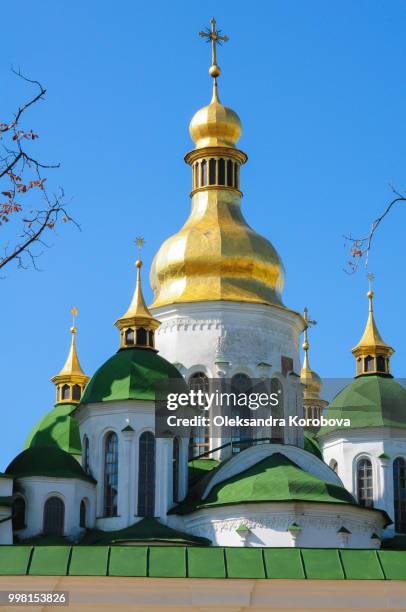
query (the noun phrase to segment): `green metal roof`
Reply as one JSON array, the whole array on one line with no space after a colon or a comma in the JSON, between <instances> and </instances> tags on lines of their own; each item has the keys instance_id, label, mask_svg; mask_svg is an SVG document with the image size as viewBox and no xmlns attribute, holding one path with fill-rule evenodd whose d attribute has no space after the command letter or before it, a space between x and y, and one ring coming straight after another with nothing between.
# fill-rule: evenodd
<instances>
[{"instance_id":1,"label":"green metal roof","mask_svg":"<svg viewBox=\"0 0 406 612\"><path fill-rule=\"evenodd\" d=\"M92 530L87 532L80 543L87 545L105 545L123 542L165 542L177 544L196 544L207 545L211 543L210 540L175 530L161 523L156 518L145 518L124 529L113 531Z\"/></svg>"},{"instance_id":2,"label":"green metal roof","mask_svg":"<svg viewBox=\"0 0 406 612\"><path fill-rule=\"evenodd\" d=\"M354 497L343 487L325 482L302 469L296 464L284 455L280 453L274 453L246 470L214 486L204 500L190 497L169 512L179 514L185 514L204 508L244 503L294 501L301 501L346 504L355 504Z\"/></svg>"},{"instance_id":3,"label":"green metal roof","mask_svg":"<svg viewBox=\"0 0 406 612\"><path fill-rule=\"evenodd\" d=\"M372 375L359 377L337 394L328 407L325 418L344 419L350 419L352 428L381 427L389 427L406 428L406 389L392 378L387 376ZM339 429L347 430L347 427L339 426L326 426L319 429L318 437Z\"/></svg>"},{"instance_id":4,"label":"green metal roof","mask_svg":"<svg viewBox=\"0 0 406 612\"><path fill-rule=\"evenodd\" d=\"M81 445L79 427L75 418L71 414L78 407L74 404L56 404L52 411L39 420L28 436L25 443L24 448L43 446L55 446L65 451L74 455L81 455Z\"/></svg>"},{"instance_id":5,"label":"green metal roof","mask_svg":"<svg viewBox=\"0 0 406 612\"><path fill-rule=\"evenodd\" d=\"M122 576L200 578L348 580L406 580L406 551L342 549L211 547L159 546L47 546L41 547L0 545L0 576L19 576L27 575L42 576Z\"/></svg>"},{"instance_id":6,"label":"green metal roof","mask_svg":"<svg viewBox=\"0 0 406 612\"><path fill-rule=\"evenodd\" d=\"M99 368L86 386L82 399L81 404L133 399L144 400L155 400L155 384L161 381L176 379L184 382L182 375L174 366L151 349L132 348L120 350Z\"/></svg>"},{"instance_id":7,"label":"green metal roof","mask_svg":"<svg viewBox=\"0 0 406 612\"><path fill-rule=\"evenodd\" d=\"M94 483L94 479L85 473L79 462L68 453L54 446L45 447L31 447L25 450L16 457L9 465L5 473L12 474L15 478L33 476L38 476L62 478L76 478Z\"/></svg>"}]
</instances>

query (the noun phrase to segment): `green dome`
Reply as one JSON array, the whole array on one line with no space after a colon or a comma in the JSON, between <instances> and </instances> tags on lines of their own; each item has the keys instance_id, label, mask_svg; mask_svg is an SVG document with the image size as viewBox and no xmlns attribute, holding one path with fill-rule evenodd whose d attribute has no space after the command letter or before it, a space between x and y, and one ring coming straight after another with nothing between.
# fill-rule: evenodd
<instances>
[{"instance_id":1,"label":"green dome","mask_svg":"<svg viewBox=\"0 0 406 612\"><path fill-rule=\"evenodd\" d=\"M81 404L87 404L108 401L113 401L133 399L142 400L155 400L155 384L161 381L177 379L183 382L183 378L179 371L169 362L152 350L140 348L126 348L119 351L99 368L87 385L81 400Z\"/></svg>"},{"instance_id":2,"label":"green dome","mask_svg":"<svg viewBox=\"0 0 406 612\"><path fill-rule=\"evenodd\" d=\"M74 404L57 404L54 409L42 418L35 426L27 438L23 448L26 449L31 447L48 446L54 446L74 455L81 456L81 445L79 427L77 421L71 414L77 406Z\"/></svg>"},{"instance_id":3,"label":"green dome","mask_svg":"<svg viewBox=\"0 0 406 612\"><path fill-rule=\"evenodd\" d=\"M406 389L391 377L375 375L359 377L337 394L330 404L325 415L327 419L351 419L351 428L386 427L406 428ZM318 437L339 429L349 429L340 425L321 427Z\"/></svg>"},{"instance_id":4,"label":"green dome","mask_svg":"<svg viewBox=\"0 0 406 612\"><path fill-rule=\"evenodd\" d=\"M343 504L356 504L354 498L344 487L326 482L305 471L284 455L280 453L274 453L246 470L214 486L204 500L187 500L169 512L183 514L204 508L238 504L265 502L295 502L300 501Z\"/></svg>"},{"instance_id":5,"label":"green dome","mask_svg":"<svg viewBox=\"0 0 406 612\"><path fill-rule=\"evenodd\" d=\"M6 472L16 478L32 476L39 476L59 478L75 478L92 482L96 482L93 478L87 475L77 460L73 458L70 454L54 446L32 447L25 450L16 457L7 467Z\"/></svg>"}]
</instances>

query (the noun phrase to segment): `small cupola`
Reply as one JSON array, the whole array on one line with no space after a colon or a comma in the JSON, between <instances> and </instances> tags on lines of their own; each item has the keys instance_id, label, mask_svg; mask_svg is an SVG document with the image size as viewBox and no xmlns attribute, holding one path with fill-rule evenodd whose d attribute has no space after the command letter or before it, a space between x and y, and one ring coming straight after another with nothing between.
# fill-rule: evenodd
<instances>
[{"instance_id":1,"label":"small cupola","mask_svg":"<svg viewBox=\"0 0 406 612\"><path fill-rule=\"evenodd\" d=\"M374 293L371 286L367 294L369 305L369 311L366 326L362 337L358 343L351 351L356 359L356 377L370 375L385 375L390 376L390 358L394 351L392 347L385 343L380 334L374 319L373 304ZM370 281L374 278L369 274Z\"/></svg>"},{"instance_id":2,"label":"small cupola","mask_svg":"<svg viewBox=\"0 0 406 612\"><path fill-rule=\"evenodd\" d=\"M160 326L160 321L153 317L145 303L141 286L141 274L142 260L136 260L137 278L135 291L130 305L125 314L116 321L115 325L120 331L120 349L135 348L142 348L155 350L155 330Z\"/></svg>"},{"instance_id":3,"label":"small cupola","mask_svg":"<svg viewBox=\"0 0 406 612\"><path fill-rule=\"evenodd\" d=\"M78 312L77 308L72 308L71 313L73 317L73 323L71 329L71 345L67 359L61 371L50 380L56 385L56 404L68 403L79 404L84 388L89 380L89 377L83 372L78 358L76 346L76 336L77 330L75 322Z\"/></svg>"}]
</instances>

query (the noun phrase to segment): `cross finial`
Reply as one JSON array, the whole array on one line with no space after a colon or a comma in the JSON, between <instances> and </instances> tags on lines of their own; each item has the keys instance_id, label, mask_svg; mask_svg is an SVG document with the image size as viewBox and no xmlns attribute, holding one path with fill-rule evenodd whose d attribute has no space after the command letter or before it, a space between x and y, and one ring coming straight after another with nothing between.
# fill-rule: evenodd
<instances>
[{"instance_id":1,"label":"cross finial","mask_svg":"<svg viewBox=\"0 0 406 612\"><path fill-rule=\"evenodd\" d=\"M142 237L137 237L135 240L136 247L138 248L139 255L141 258L141 255L142 249L145 244L145 239Z\"/></svg>"},{"instance_id":2,"label":"cross finial","mask_svg":"<svg viewBox=\"0 0 406 612\"><path fill-rule=\"evenodd\" d=\"M76 328L75 324L76 322L76 318L78 314L78 310L76 307L72 307L70 311L70 312L72 316L72 324L71 331L72 333L76 333Z\"/></svg>"},{"instance_id":3,"label":"cross finial","mask_svg":"<svg viewBox=\"0 0 406 612\"><path fill-rule=\"evenodd\" d=\"M209 70L210 75L215 79L220 75L220 69L217 64L216 51L216 46L228 41L229 37L225 35L221 35L221 30L216 30L216 21L214 17L210 21L211 27L199 32L199 36L207 39L207 42L211 42L212 48L212 65Z\"/></svg>"},{"instance_id":4,"label":"cross finial","mask_svg":"<svg viewBox=\"0 0 406 612\"><path fill-rule=\"evenodd\" d=\"M304 315L303 317L306 323L307 327L316 325L317 323L317 321L315 320L309 319L308 313L308 309L306 306L304 309Z\"/></svg>"},{"instance_id":5,"label":"cross finial","mask_svg":"<svg viewBox=\"0 0 406 612\"><path fill-rule=\"evenodd\" d=\"M317 324L317 320L309 319L308 313L308 309L309 308L305 307L304 310L303 318L305 322L304 335L304 340L302 346L305 352L305 363L304 367L308 367L308 358L307 353L309 348L308 337L308 328Z\"/></svg>"},{"instance_id":6,"label":"cross finial","mask_svg":"<svg viewBox=\"0 0 406 612\"><path fill-rule=\"evenodd\" d=\"M372 290L372 283L375 278L374 274L370 273L367 274L367 275L369 291L370 293Z\"/></svg>"}]
</instances>

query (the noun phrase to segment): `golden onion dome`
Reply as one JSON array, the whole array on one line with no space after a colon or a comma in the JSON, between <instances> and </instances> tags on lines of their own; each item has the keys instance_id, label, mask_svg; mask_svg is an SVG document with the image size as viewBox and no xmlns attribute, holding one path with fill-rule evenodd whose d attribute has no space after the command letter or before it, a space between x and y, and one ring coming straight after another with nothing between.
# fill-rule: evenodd
<instances>
[{"instance_id":1,"label":"golden onion dome","mask_svg":"<svg viewBox=\"0 0 406 612\"><path fill-rule=\"evenodd\" d=\"M217 83L214 79L213 88L213 96L210 104L197 111L190 122L189 129L190 135L195 144L197 149L205 147L216 146L234 147L240 138L242 129L241 122L237 114L231 109L223 105L219 100L217 90Z\"/></svg>"},{"instance_id":2,"label":"golden onion dome","mask_svg":"<svg viewBox=\"0 0 406 612\"><path fill-rule=\"evenodd\" d=\"M278 253L270 242L251 228L245 220L241 211L240 168L247 160L246 154L235 147L243 130L238 115L220 102L217 89L217 78L221 74L216 59L216 43L229 39L219 33L212 18L211 29L199 34L212 42L212 65L209 72L213 80L213 94L210 104L200 109L191 119L189 131L196 148L185 156L185 160L192 168L192 210L189 218L179 232L165 241L156 255L151 268L150 279L154 294L153 308L175 303L223 300L266 304L282 306L281 295L284 284L284 269Z\"/></svg>"},{"instance_id":3,"label":"golden onion dome","mask_svg":"<svg viewBox=\"0 0 406 612\"><path fill-rule=\"evenodd\" d=\"M322 384L319 375L315 372L309 367L303 366L301 370L300 377L301 382L305 387L305 394L319 394L321 390Z\"/></svg>"}]
</instances>

